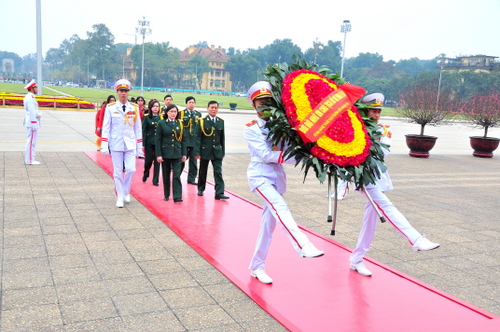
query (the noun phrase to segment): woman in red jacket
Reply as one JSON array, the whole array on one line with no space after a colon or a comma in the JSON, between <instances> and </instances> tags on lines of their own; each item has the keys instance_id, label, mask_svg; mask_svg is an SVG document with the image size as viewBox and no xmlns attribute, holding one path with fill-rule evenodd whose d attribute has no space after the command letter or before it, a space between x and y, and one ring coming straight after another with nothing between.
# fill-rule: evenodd
<instances>
[{"instance_id":1,"label":"woman in red jacket","mask_svg":"<svg viewBox=\"0 0 500 332\"><path fill-rule=\"evenodd\" d=\"M95 123L95 133L97 136L96 143L97 147L97 151L101 151L101 135L103 122L104 114L106 107L107 104L111 103L116 102L116 98L112 95L110 95L105 102L103 102L101 109L98 110L96 114Z\"/></svg>"}]
</instances>

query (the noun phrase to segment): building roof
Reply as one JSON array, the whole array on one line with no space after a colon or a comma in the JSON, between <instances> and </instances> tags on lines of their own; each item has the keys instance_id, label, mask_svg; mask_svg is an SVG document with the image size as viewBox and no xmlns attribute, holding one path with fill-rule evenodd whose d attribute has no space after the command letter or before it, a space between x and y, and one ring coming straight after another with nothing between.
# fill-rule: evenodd
<instances>
[{"instance_id":1,"label":"building roof","mask_svg":"<svg viewBox=\"0 0 500 332\"><path fill-rule=\"evenodd\" d=\"M180 52L180 62L186 62L194 58L198 54L209 61L228 62L229 58L221 47L216 48L213 46L210 48L202 48L191 46Z\"/></svg>"}]
</instances>

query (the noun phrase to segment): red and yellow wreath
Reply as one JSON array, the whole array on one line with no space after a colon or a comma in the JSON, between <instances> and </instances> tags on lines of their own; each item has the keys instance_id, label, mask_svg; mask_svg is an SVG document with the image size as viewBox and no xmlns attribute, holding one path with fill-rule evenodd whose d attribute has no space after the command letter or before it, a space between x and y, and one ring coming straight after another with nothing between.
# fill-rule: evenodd
<instances>
[{"instance_id":1,"label":"red and yellow wreath","mask_svg":"<svg viewBox=\"0 0 500 332\"><path fill-rule=\"evenodd\" d=\"M327 122L326 126L317 130L323 135L317 135L316 145L311 150L311 154L326 162L342 166L356 166L364 162L369 153L371 141L362 119L355 106L346 101L347 94L343 93L344 98L339 98L339 87L335 82L316 72L305 69L300 69L292 72L284 78L282 92L282 99L290 125L299 130L299 135L302 129L308 122L322 126ZM365 90L359 89L354 101L364 94ZM321 111L321 105L325 108L330 106L330 114Z\"/></svg>"},{"instance_id":2,"label":"red and yellow wreath","mask_svg":"<svg viewBox=\"0 0 500 332\"><path fill-rule=\"evenodd\" d=\"M321 182L325 180L327 174L336 175L348 181L353 181L358 189L375 182L385 168L377 124L371 119L363 116L359 111L366 106L357 101L366 92L363 88L348 84L343 78L324 67L319 68L316 64L306 62L296 55L292 64L280 63L268 66L264 74L272 87L272 98L267 109L273 120L268 123L273 144L286 143L285 159L294 157L297 164L301 164L306 177L310 168L314 169L316 176Z\"/></svg>"}]
</instances>

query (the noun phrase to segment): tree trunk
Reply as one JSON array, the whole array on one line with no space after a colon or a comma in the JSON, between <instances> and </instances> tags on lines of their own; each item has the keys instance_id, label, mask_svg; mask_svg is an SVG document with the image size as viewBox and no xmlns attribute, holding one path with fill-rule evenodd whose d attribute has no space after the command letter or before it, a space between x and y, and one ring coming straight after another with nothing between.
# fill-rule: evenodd
<instances>
[{"instance_id":1,"label":"tree trunk","mask_svg":"<svg viewBox=\"0 0 500 332\"><path fill-rule=\"evenodd\" d=\"M425 124L421 124L421 129L420 134L421 136L425 134L424 133Z\"/></svg>"},{"instance_id":2,"label":"tree trunk","mask_svg":"<svg viewBox=\"0 0 500 332\"><path fill-rule=\"evenodd\" d=\"M485 126L484 137L485 139L487 136L489 126Z\"/></svg>"}]
</instances>

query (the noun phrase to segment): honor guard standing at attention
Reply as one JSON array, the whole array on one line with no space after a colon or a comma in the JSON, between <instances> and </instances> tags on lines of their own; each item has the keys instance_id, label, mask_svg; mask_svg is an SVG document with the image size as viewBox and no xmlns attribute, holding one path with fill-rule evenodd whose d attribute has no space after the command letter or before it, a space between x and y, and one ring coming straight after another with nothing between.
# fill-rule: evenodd
<instances>
[{"instance_id":1,"label":"honor guard standing at attention","mask_svg":"<svg viewBox=\"0 0 500 332\"><path fill-rule=\"evenodd\" d=\"M265 261L272 239L272 234L278 221L285 232L298 254L302 257L318 257L325 253L317 249L299 228L292 215L282 195L286 192L286 174L283 166L284 162L295 164L295 159L284 160L282 149L272 145L271 139L268 137L269 131L265 124L271 119L263 114L267 102L271 99L271 85L264 81L259 81L249 89L247 98L257 112L257 119L247 124L244 133L250 152L250 163L247 171L248 181L252 191L263 199L264 203L260 230L257 240L255 251L250 264L251 276L257 278L261 283L269 284L273 282L265 270Z\"/></svg>"},{"instance_id":2,"label":"honor guard standing at attention","mask_svg":"<svg viewBox=\"0 0 500 332\"><path fill-rule=\"evenodd\" d=\"M157 126L160 119L159 113L160 109L160 104L156 99L152 99L147 106L149 111L147 115L145 115L142 125L143 149L145 156L144 171L142 179L145 183L149 176L151 166L154 164L154 172L152 181L153 185L158 186L159 184L159 179L160 165L157 160L156 155L155 147L156 141L156 136Z\"/></svg>"},{"instance_id":3,"label":"honor guard standing at attention","mask_svg":"<svg viewBox=\"0 0 500 332\"><path fill-rule=\"evenodd\" d=\"M188 176L187 180L188 184L197 185L196 178L198 172L198 168L197 161L194 155L194 131L197 123L199 119L202 115L200 112L195 110L196 101L194 97L188 96L186 99L186 109L182 110L179 117L183 123L184 129L186 132L186 138L185 142L187 149L187 158L189 161L189 169ZM182 165L181 173L185 166L185 161Z\"/></svg>"},{"instance_id":4,"label":"honor guard standing at attention","mask_svg":"<svg viewBox=\"0 0 500 332\"><path fill-rule=\"evenodd\" d=\"M215 199L219 200L224 199L229 199L229 197L224 195L224 183L222 175L222 161L225 155L225 147L224 120L217 116L219 104L215 101L209 101L207 108L208 114L205 118L200 118L195 129L194 137L195 141L194 155L196 159L200 159L198 186L198 195L203 196L206 185L208 165L210 161L212 162L215 184Z\"/></svg>"},{"instance_id":5,"label":"honor guard standing at attention","mask_svg":"<svg viewBox=\"0 0 500 332\"><path fill-rule=\"evenodd\" d=\"M433 243L427 239L411 226L408 221L386 196L383 192L394 189L388 171L385 171L377 181L375 185L370 184L365 187L371 197L382 214L389 222L402 236L408 240L414 251L420 251L431 250L439 247L439 243ZM372 276L371 271L367 269L363 262L363 258L369 249L374 238L379 216L373 205L367 198L362 229L359 235L356 248L352 253L350 257L350 268L365 276ZM378 122L380 118L383 107L384 97L382 93L373 93L363 98L361 103L370 105L369 106L366 116ZM389 127L379 124L379 130L382 135L380 142L390 145L392 136ZM384 148L384 160L390 152Z\"/></svg>"},{"instance_id":6,"label":"honor guard standing at attention","mask_svg":"<svg viewBox=\"0 0 500 332\"><path fill-rule=\"evenodd\" d=\"M185 144L186 132L181 121L177 119L178 109L174 103L167 106L163 115L163 119L159 121L157 129L156 140L155 146L156 150L157 161L162 164L164 195L164 200L168 202L170 195L170 191L171 183L170 178L171 170L173 171L172 180L172 189L174 202L182 202L182 184L180 178L182 172L181 167L182 163L186 161L187 150Z\"/></svg>"},{"instance_id":7,"label":"honor guard standing at attention","mask_svg":"<svg viewBox=\"0 0 500 332\"><path fill-rule=\"evenodd\" d=\"M26 127L27 137L25 152L25 164L30 165L40 165L41 163L35 159L36 155L36 145L38 134L38 130L41 125L40 123L41 115L38 110L38 103L36 100L36 94L38 93L38 89L37 84L35 80L31 80L24 88L29 91L24 98L23 103L25 111L25 116L22 124Z\"/></svg>"},{"instance_id":8,"label":"honor guard standing at attention","mask_svg":"<svg viewBox=\"0 0 500 332\"><path fill-rule=\"evenodd\" d=\"M114 87L118 97L118 101L107 105L103 121L101 153L107 155L111 153L114 171L113 175L114 179L116 196L116 206L120 208L124 208L124 202L130 203L130 194L131 182L136 169L136 163L135 158L142 155L142 130L138 104L129 103L128 97L131 86L130 82L125 79L121 79L116 82ZM122 174L125 168L125 175Z\"/></svg>"}]
</instances>

